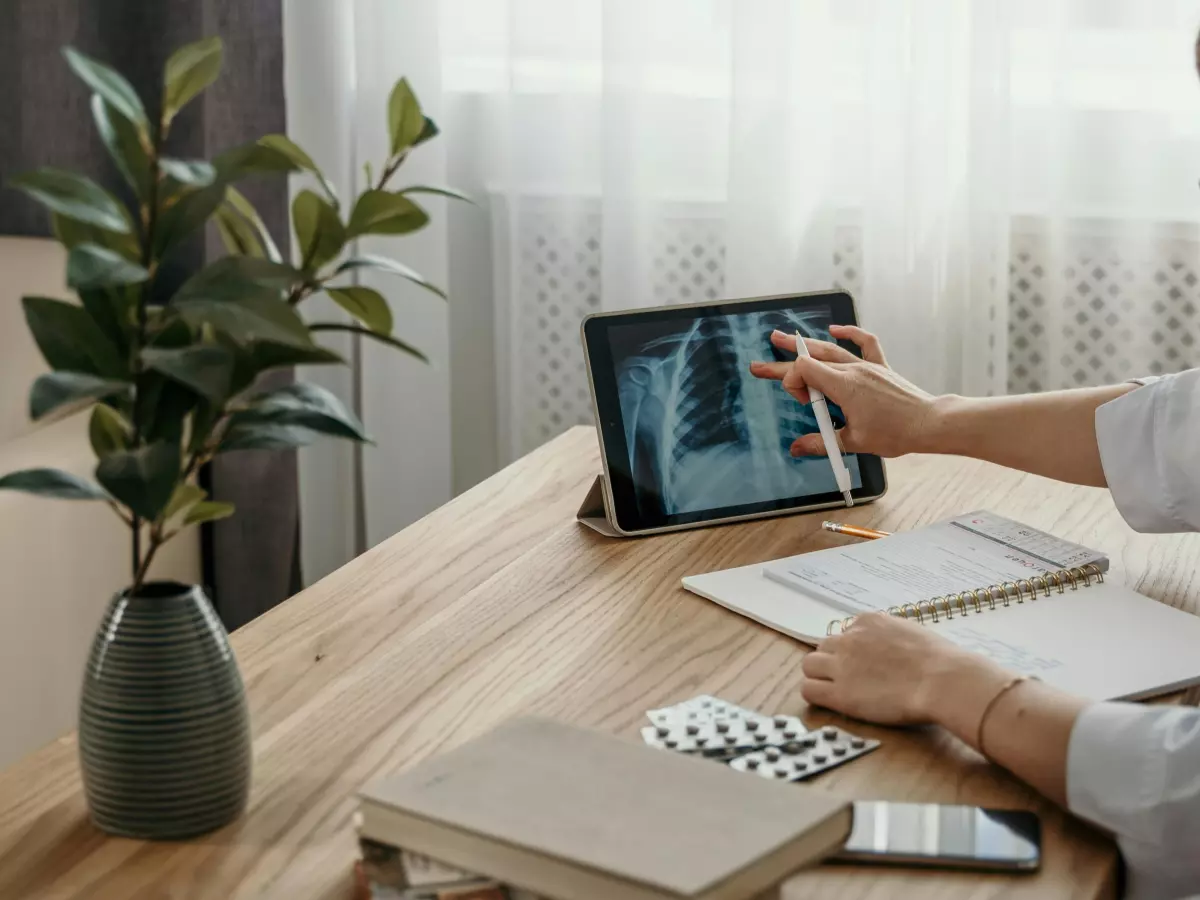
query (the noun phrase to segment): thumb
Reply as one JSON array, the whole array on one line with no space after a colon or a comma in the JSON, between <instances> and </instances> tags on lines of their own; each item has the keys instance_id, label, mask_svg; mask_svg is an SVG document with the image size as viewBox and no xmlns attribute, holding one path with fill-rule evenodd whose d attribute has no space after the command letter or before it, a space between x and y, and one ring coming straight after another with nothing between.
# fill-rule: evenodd
<instances>
[{"instance_id":1,"label":"thumb","mask_svg":"<svg viewBox=\"0 0 1200 900\"><path fill-rule=\"evenodd\" d=\"M801 377L806 385L814 387L836 403L845 383L845 377L842 372L825 362L809 357L798 357L795 362L796 371Z\"/></svg>"}]
</instances>

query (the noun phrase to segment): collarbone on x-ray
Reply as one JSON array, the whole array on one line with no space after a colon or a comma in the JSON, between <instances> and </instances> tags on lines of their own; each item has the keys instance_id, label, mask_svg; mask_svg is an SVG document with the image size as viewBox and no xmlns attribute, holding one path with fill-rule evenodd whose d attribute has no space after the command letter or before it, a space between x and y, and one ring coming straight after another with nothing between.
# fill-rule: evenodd
<instances>
[{"instance_id":1,"label":"collarbone on x-ray","mask_svg":"<svg viewBox=\"0 0 1200 900\"><path fill-rule=\"evenodd\" d=\"M773 329L827 339L828 315L817 312L771 311L704 318L681 323L678 331L651 338L617 366L617 381L632 475L642 512L669 515L787 498L836 489L827 461L816 467L790 457L789 447L796 436L818 430L810 407L797 402L776 382L757 379L748 372L751 361L782 358L768 340Z\"/></svg>"}]
</instances>

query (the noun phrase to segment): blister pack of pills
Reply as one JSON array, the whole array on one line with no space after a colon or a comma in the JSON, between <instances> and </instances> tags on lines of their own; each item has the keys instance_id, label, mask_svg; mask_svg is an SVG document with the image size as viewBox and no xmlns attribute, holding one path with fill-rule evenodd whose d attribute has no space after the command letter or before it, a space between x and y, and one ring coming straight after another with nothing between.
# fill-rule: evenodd
<instances>
[{"instance_id":1,"label":"blister pack of pills","mask_svg":"<svg viewBox=\"0 0 1200 900\"><path fill-rule=\"evenodd\" d=\"M647 716L653 724L641 730L642 738L648 745L677 752L700 755L725 761L738 770L786 781L798 781L855 758L879 746L879 742L858 737L831 725L810 733L798 717L786 715L766 715L709 695L701 695L676 705L648 711Z\"/></svg>"},{"instance_id":2,"label":"blister pack of pills","mask_svg":"<svg viewBox=\"0 0 1200 900\"><path fill-rule=\"evenodd\" d=\"M668 726L678 722L686 722L701 723L720 720L735 721L748 717L756 717L756 712L709 695L700 695L669 707L647 711L647 716L655 726Z\"/></svg>"},{"instance_id":3,"label":"blister pack of pills","mask_svg":"<svg viewBox=\"0 0 1200 900\"><path fill-rule=\"evenodd\" d=\"M827 726L811 732L799 739L762 748L740 755L728 762L735 770L783 781L800 781L855 759L877 748L881 742L853 735L833 726Z\"/></svg>"}]
</instances>

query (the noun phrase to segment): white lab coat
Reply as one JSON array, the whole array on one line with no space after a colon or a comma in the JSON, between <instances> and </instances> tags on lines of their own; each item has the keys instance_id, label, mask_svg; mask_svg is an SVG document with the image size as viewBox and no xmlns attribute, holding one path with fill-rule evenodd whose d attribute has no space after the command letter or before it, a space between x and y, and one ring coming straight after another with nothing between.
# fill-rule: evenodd
<instances>
[{"instance_id":1,"label":"white lab coat","mask_svg":"<svg viewBox=\"0 0 1200 900\"><path fill-rule=\"evenodd\" d=\"M1200 895L1200 708L1152 707L1123 703L1097 703L1082 712L1072 729L1067 760L1067 798L1070 811L1114 833L1126 863L1128 898L1176 898ZM1142 532L1200 531L1200 368L1176 375L1138 380L1143 386L1097 409L1096 431L1105 477L1118 509L1131 527ZM1195 654L1200 666L1200 645Z\"/></svg>"}]
</instances>

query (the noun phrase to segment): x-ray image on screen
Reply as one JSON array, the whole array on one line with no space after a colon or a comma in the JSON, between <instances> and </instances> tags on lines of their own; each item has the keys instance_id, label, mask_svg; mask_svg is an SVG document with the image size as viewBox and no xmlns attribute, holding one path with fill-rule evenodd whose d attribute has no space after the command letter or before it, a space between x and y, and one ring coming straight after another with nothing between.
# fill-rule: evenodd
<instances>
[{"instance_id":1,"label":"x-ray image on screen","mask_svg":"<svg viewBox=\"0 0 1200 900\"><path fill-rule=\"evenodd\" d=\"M830 311L808 309L801 311L772 311L671 321L651 321L614 327L609 332L632 479L640 513L652 516L672 515L797 497L838 490L827 458L791 458L788 448L798 435L819 431L810 406L792 399L777 381L757 379L748 372L751 361L788 359L768 341L772 329L829 340ZM855 488L863 484L856 455L845 459ZM842 412L831 402L830 410L837 425L843 424Z\"/></svg>"}]
</instances>

